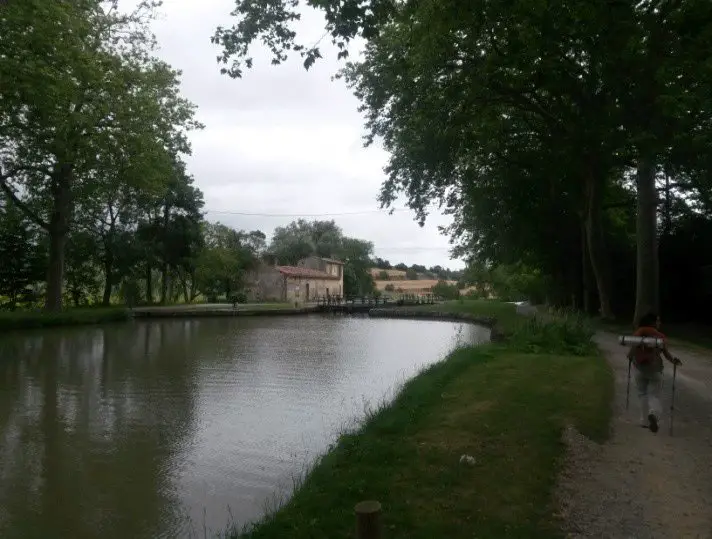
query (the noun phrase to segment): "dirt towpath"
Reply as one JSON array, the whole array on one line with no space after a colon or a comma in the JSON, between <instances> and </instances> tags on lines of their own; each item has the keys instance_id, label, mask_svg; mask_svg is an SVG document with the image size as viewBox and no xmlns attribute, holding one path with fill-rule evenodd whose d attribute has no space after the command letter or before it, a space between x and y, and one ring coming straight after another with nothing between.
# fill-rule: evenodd
<instances>
[{"instance_id":1,"label":"dirt towpath","mask_svg":"<svg viewBox=\"0 0 712 539\"><path fill-rule=\"evenodd\" d=\"M682 360L683 365L677 373L673 437L669 433L669 426L672 365L667 361L664 375L662 406L664 410L659 432L655 434L640 426L638 404L632 380L631 385L630 410L625 410L627 370L626 349L618 344L616 335L600 332L594 339L604 353L614 372L616 393L613 416L613 434L610 441L600 447L571 429L565 433L565 440L569 447L569 455L562 474L558 495L560 514L567 537L626 538L644 539L661 538L712 538L712 353L706 355L672 347L671 352Z\"/></svg>"}]
</instances>

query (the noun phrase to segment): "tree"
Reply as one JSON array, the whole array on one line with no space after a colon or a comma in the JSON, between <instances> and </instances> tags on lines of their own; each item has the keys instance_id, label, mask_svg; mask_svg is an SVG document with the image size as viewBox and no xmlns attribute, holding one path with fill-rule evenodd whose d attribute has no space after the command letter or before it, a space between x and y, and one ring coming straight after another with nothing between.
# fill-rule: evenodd
<instances>
[{"instance_id":1,"label":"tree","mask_svg":"<svg viewBox=\"0 0 712 539\"><path fill-rule=\"evenodd\" d=\"M456 285L452 285L443 280L439 280L436 285L433 286L432 291L433 294L447 300L459 299L460 295L459 289Z\"/></svg>"},{"instance_id":2,"label":"tree","mask_svg":"<svg viewBox=\"0 0 712 539\"><path fill-rule=\"evenodd\" d=\"M16 309L17 304L33 299L32 286L43 279L43 275L46 270L46 259L43 255L43 250L37 230L25 215L15 205L4 203L4 198L0 196L0 249L3 259L0 269L0 295L8 298L5 306L12 310Z\"/></svg>"},{"instance_id":3,"label":"tree","mask_svg":"<svg viewBox=\"0 0 712 539\"><path fill-rule=\"evenodd\" d=\"M66 291L75 307L89 303L89 298L94 296L98 293L100 280L97 270L101 265L96 255L98 251L98 242L96 237L85 231L78 231L74 230L68 237L66 252L66 266L65 270Z\"/></svg>"},{"instance_id":4,"label":"tree","mask_svg":"<svg viewBox=\"0 0 712 539\"><path fill-rule=\"evenodd\" d=\"M375 257L375 264L374 264L377 268L387 270L392 268L391 263L387 260L382 259L377 257L376 259Z\"/></svg>"},{"instance_id":5,"label":"tree","mask_svg":"<svg viewBox=\"0 0 712 539\"><path fill-rule=\"evenodd\" d=\"M244 279L246 271L257 266L260 244L254 240L265 235L259 231L253 231L249 233L238 231L220 223L205 223L203 227L204 244L196 262L196 273L195 278L199 288L211 301L215 301L219 295L224 295L228 299L244 288Z\"/></svg>"},{"instance_id":6,"label":"tree","mask_svg":"<svg viewBox=\"0 0 712 539\"><path fill-rule=\"evenodd\" d=\"M299 219L284 227L277 227L274 232L270 247L270 251L277 259L280 264L287 265L295 265L299 260L312 255L323 257L336 257L338 249L340 249L343 236L341 229L336 225L335 221L316 221L310 222L303 219Z\"/></svg>"},{"instance_id":7,"label":"tree","mask_svg":"<svg viewBox=\"0 0 712 539\"><path fill-rule=\"evenodd\" d=\"M412 268L408 268L406 271L406 279L411 280L417 280L419 279L419 275L417 271L418 270L416 270Z\"/></svg>"},{"instance_id":8,"label":"tree","mask_svg":"<svg viewBox=\"0 0 712 539\"><path fill-rule=\"evenodd\" d=\"M175 153L189 150L182 131L197 126L193 121L193 106L178 96L177 73L149 55L153 40L148 27L156 2L143 0L132 14L119 13L115 2L92 0L47 3L40 0L23 2L12 2L3 7L0 22L0 48L13 51L0 64L0 189L37 225L48 233L49 243L46 307L51 310L61 309L66 245L78 199L92 194L100 158L108 154L115 155L144 144L151 147L158 141Z\"/></svg>"},{"instance_id":9,"label":"tree","mask_svg":"<svg viewBox=\"0 0 712 539\"><path fill-rule=\"evenodd\" d=\"M356 36L367 39L366 59L345 72L365 106L371 139L381 137L392 156L381 199L386 206L403 191L422 222L428 202L439 199L459 219L450 232L464 241L460 247L480 256L509 263L522 251L526 262L542 261L557 282L566 283L565 297L594 280L602 316L613 317L612 283L607 244L611 215L604 207L611 191L625 183L624 173L632 167L637 169L637 312L657 305L656 173L672 152L679 155L680 133L709 132L709 56L711 35L701 26L712 14L712 4L701 0L594 3L583 1L524 3L473 1L467 5L427 2L349 2L308 0L305 4L325 11L327 31L345 56L345 45ZM225 72L238 78L252 64L247 47L259 37L270 46L275 64L284 61L291 50L303 54L307 68L320 56L319 49L301 44L289 25L298 18L299 2L237 1L237 24L229 29L219 28L213 40L223 45L222 63L232 62ZM554 250L531 241L534 222L545 225L558 244ZM561 264L575 245L580 264ZM504 219L508 225L478 226Z\"/></svg>"},{"instance_id":10,"label":"tree","mask_svg":"<svg viewBox=\"0 0 712 539\"><path fill-rule=\"evenodd\" d=\"M344 236L342 231L334 221L308 221L300 219L284 227L276 227L269 249L270 254L274 256L280 264L293 265L300 260L309 256L315 256L338 259L344 262L344 295L371 294L375 286L370 271L372 264L373 243Z\"/></svg>"},{"instance_id":11,"label":"tree","mask_svg":"<svg viewBox=\"0 0 712 539\"><path fill-rule=\"evenodd\" d=\"M337 252L338 256L344 261L344 295L363 295L372 294L375 289L375 283L370 270L372 264L371 257L374 247L372 242L352 238L342 237L341 244Z\"/></svg>"},{"instance_id":12,"label":"tree","mask_svg":"<svg viewBox=\"0 0 712 539\"><path fill-rule=\"evenodd\" d=\"M378 275L380 280L386 281L389 280L389 275L387 271L385 270L381 270Z\"/></svg>"}]
</instances>

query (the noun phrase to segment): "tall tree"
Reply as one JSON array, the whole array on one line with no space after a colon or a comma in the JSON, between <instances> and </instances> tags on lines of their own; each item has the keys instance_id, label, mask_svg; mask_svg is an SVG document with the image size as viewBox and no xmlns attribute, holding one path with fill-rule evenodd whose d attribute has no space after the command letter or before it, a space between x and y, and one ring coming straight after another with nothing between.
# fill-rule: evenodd
<instances>
[{"instance_id":1,"label":"tall tree","mask_svg":"<svg viewBox=\"0 0 712 539\"><path fill-rule=\"evenodd\" d=\"M141 1L133 13L119 13L116 1L82 0L75 2L44 2L40 0L5 4L0 22L0 48L13 51L0 64L0 189L39 226L49 235L49 260L46 307L52 311L62 307L65 248L78 198L92 193L98 161L106 153L119 154L126 148L158 140L175 152L188 150L183 130L194 126L192 106L178 96L177 73L149 55L154 41L148 27L156 2L149 0Z\"/></svg>"},{"instance_id":2,"label":"tall tree","mask_svg":"<svg viewBox=\"0 0 712 539\"><path fill-rule=\"evenodd\" d=\"M43 252L45 248L41 243L37 228L18 208L5 202L4 197L0 196L0 252L3 260L0 266L0 295L8 298L6 307L13 311L19 303L23 303L32 298L33 285L43 280L46 269L46 258Z\"/></svg>"},{"instance_id":3,"label":"tall tree","mask_svg":"<svg viewBox=\"0 0 712 539\"><path fill-rule=\"evenodd\" d=\"M487 199L490 215L499 215L515 225L541 223L561 238L560 254L571 241L566 232L580 228L570 223L570 215L577 216L584 241L579 245L582 276L591 266L603 317L612 317L611 274L608 265L605 201L627 167L637 169L637 315L658 305L658 277L655 179L662 162L679 144L679 133L709 129L710 56L712 36L704 27L712 15L712 4L703 0L627 0L611 3L570 0L562 2L453 1L449 2L372 0L363 2L321 1L237 0L234 13L238 22L231 28L219 28L212 40L223 45L223 72L238 78L252 63L248 45L261 38L271 49L274 64L284 61L292 50L302 54L307 69L321 54L318 48L302 45L292 27L302 4L321 9L326 15L326 28L344 57L347 43L356 36L367 39L365 59L346 72L366 110L370 137L381 137L392 155L381 199L386 206L402 191L422 222L430 200L445 202L452 213L468 215L471 226L489 217L472 193L500 185L505 195ZM554 198L557 191L566 199L565 228L542 209L535 212L536 200ZM476 228L461 225L451 230L475 237L471 247L482 247L482 232ZM490 241L491 252L517 251L518 242L500 241ZM526 254L541 258L542 248L533 247ZM546 157L538 163L531 161L537 155ZM505 230L511 239L517 233Z\"/></svg>"}]
</instances>

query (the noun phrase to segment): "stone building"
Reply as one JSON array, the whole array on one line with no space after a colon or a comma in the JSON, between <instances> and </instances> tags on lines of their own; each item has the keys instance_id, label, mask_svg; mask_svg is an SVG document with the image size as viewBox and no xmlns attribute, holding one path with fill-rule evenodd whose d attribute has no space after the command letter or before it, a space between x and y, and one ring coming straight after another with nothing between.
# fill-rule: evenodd
<instances>
[{"instance_id":1,"label":"stone building","mask_svg":"<svg viewBox=\"0 0 712 539\"><path fill-rule=\"evenodd\" d=\"M249 275L247 288L249 301L268 301L292 303L297 302L301 303L313 301L323 297L343 295L343 263L337 260L312 256L299 261L296 266L286 266L265 264Z\"/></svg>"}]
</instances>

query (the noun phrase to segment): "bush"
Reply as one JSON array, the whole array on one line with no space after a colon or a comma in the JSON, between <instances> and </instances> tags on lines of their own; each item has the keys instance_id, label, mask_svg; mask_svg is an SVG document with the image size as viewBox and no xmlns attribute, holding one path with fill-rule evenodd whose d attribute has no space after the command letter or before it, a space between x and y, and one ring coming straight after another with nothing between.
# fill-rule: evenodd
<instances>
[{"instance_id":1,"label":"bush","mask_svg":"<svg viewBox=\"0 0 712 539\"><path fill-rule=\"evenodd\" d=\"M395 290L395 286L391 283L390 283L385 286L385 291L390 292L394 292Z\"/></svg>"},{"instance_id":2,"label":"bush","mask_svg":"<svg viewBox=\"0 0 712 539\"><path fill-rule=\"evenodd\" d=\"M229 298L229 302L232 303L247 303L248 299L247 294L244 292L233 293Z\"/></svg>"},{"instance_id":3,"label":"bush","mask_svg":"<svg viewBox=\"0 0 712 539\"><path fill-rule=\"evenodd\" d=\"M537 317L528 318L520 321L509 335L508 344L515 350L537 353L545 353L582 356L591 354L595 351L596 347L592 340L594 333L593 327L584 316L576 314L567 314L563 313L545 320Z\"/></svg>"},{"instance_id":4,"label":"bush","mask_svg":"<svg viewBox=\"0 0 712 539\"><path fill-rule=\"evenodd\" d=\"M432 287L432 293L437 296L447 300L452 300L460 298L460 291L456 285L451 285L441 279L436 285Z\"/></svg>"}]
</instances>

